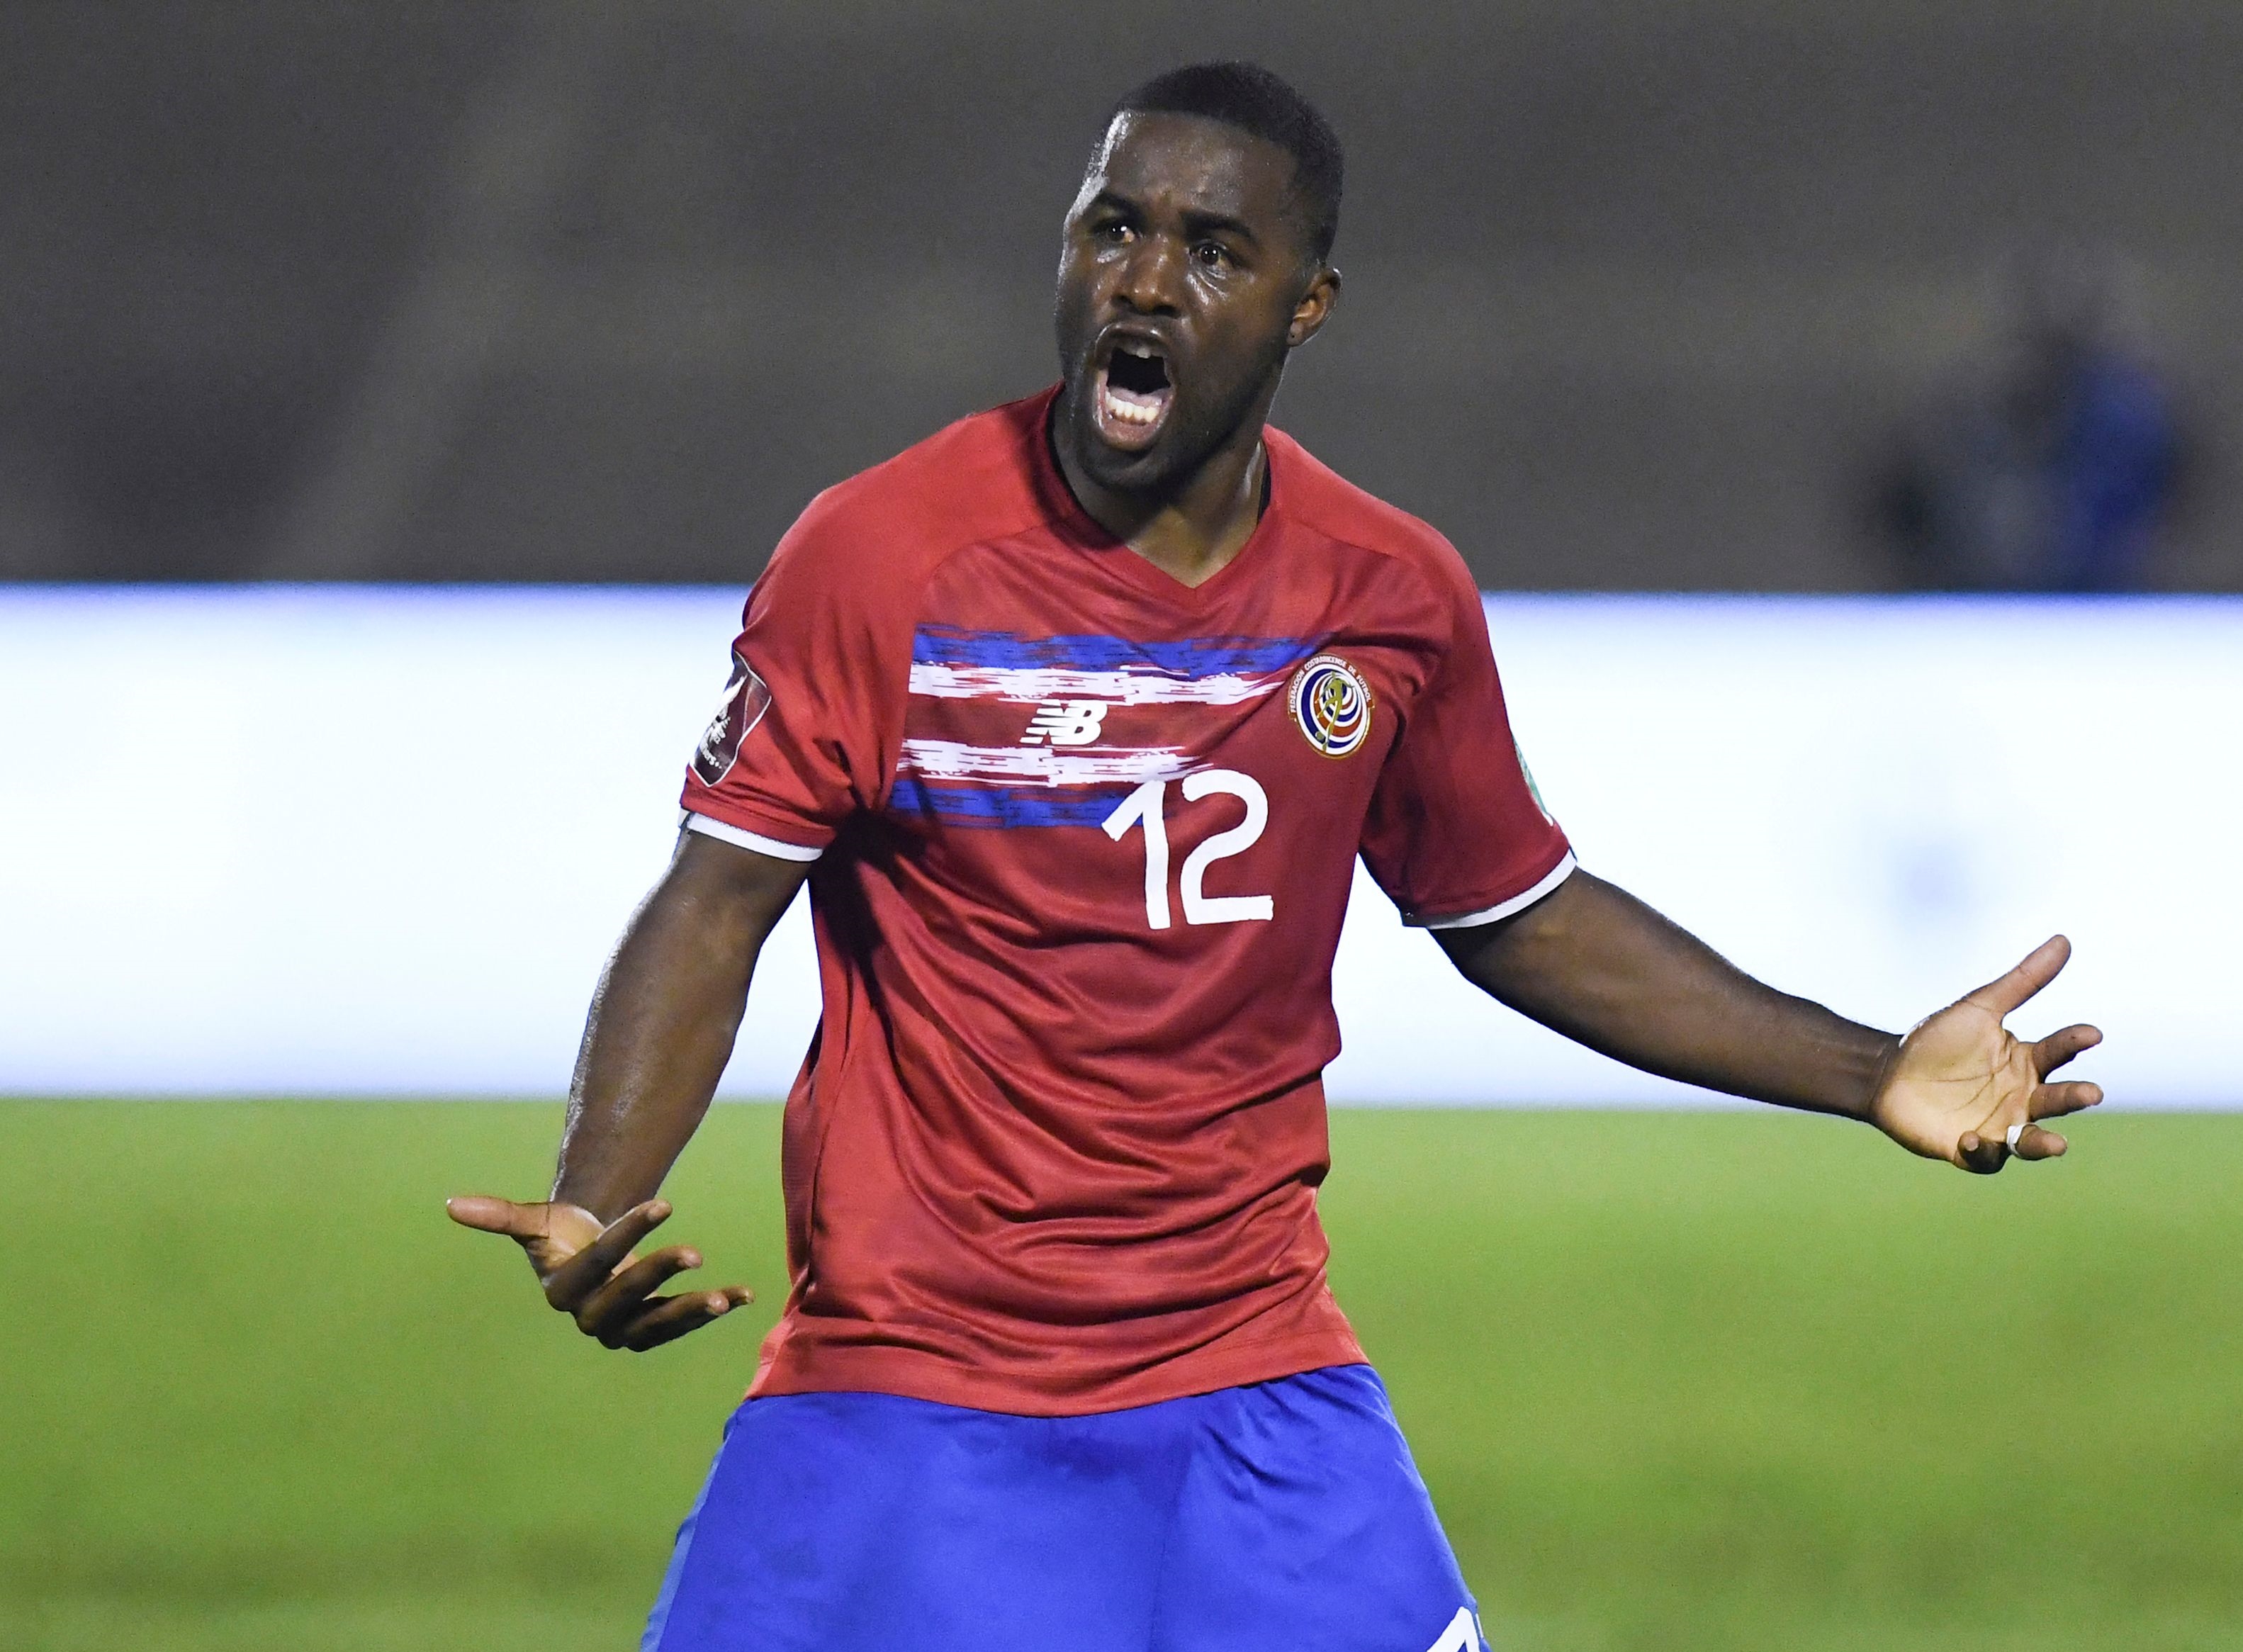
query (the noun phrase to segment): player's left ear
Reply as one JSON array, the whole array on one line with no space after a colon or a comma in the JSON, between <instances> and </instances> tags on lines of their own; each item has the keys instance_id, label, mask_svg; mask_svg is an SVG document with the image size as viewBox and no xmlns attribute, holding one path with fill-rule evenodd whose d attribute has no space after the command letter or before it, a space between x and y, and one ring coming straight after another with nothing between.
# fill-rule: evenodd
<instances>
[{"instance_id":1,"label":"player's left ear","mask_svg":"<svg viewBox=\"0 0 2243 1652\"><path fill-rule=\"evenodd\" d=\"M1304 293L1297 303L1287 333L1288 349L1299 347L1312 339L1326 322L1337 301L1342 280L1339 271L1329 265L1320 265Z\"/></svg>"}]
</instances>

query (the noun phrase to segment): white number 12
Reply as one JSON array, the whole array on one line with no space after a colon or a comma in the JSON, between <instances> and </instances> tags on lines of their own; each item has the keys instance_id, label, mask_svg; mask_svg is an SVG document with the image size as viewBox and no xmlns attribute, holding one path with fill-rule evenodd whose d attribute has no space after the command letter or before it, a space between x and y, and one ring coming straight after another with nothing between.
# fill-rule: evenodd
<instances>
[{"instance_id":1,"label":"white number 12","mask_svg":"<svg viewBox=\"0 0 2243 1652\"><path fill-rule=\"evenodd\" d=\"M1258 839L1268 825L1269 806L1263 786L1250 777L1235 771L1216 770L1190 773L1179 783L1185 799L1191 802L1217 792L1236 798L1245 806L1245 818L1236 826L1212 835L1186 856L1180 880L1183 919L1188 926L1273 919L1273 900L1270 895L1209 896L1203 893L1204 875L1213 862L1241 853ZM1172 927L1168 889L1169 847L1164 816L1167 780L1146 781L1124 799L1103 824L1103 829L1117 844L1133 826L1142 825L1145 841L1145 896L1148 926L1156 931Z\"/></svg>"}]
</instances>

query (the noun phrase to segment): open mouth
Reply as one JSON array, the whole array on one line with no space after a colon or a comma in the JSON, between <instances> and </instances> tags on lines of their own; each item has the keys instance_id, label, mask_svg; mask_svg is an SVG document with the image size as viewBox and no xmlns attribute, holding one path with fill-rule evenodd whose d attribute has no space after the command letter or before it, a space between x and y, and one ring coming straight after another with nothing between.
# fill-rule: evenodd
<instances>
[{"instance_id":1,"label":"open mouth","mask_svg":"<svg viewBox=\"0 0 2243 1652\"><path fill-rule=\"evenodd\" d=\"M1156 439L1175 395L1165 358L1149 343L1135 338L1117 341L1097 377L1095 415L1100 435L1111 446L1132 451L1142 450Z\"/></svg>"}]
</instances>

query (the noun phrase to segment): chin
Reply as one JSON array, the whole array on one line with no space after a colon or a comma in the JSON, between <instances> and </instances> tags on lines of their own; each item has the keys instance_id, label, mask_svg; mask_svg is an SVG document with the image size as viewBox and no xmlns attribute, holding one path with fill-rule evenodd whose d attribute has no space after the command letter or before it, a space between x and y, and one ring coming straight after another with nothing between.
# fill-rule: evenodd
<instances>
[{"instance_id":1,"label":"chin","mask_svg":"<svg viewBox=\"0 0 2243 1652\"><path fill-rule=\"evenodd\" d=\"M1182 482L1196 467L1196 462L1180 453L1164 432L1163 439L1142 451L1127 451L1113 447L1091 432L1078 448L1077 455L1083 468L1101 486L1118 492L1139 494L1160 492Z\"/></svg>"},{"instance_id":2,"label":"chin","mask_svg":"<svg viewBox=\"0 0 2243 1652\"><path fill-rule=\"evenodd\" d=\"M1119 493L1137 495L1157 494L1182 486L1221 444L1196 439L1192 422L1182 408L1174 410L1153 443L1141 449L1123 448L1105 441L1095 419L1070 395L1063 435L1077 463L1100 487Z\"/></svg>"}]
</instances>

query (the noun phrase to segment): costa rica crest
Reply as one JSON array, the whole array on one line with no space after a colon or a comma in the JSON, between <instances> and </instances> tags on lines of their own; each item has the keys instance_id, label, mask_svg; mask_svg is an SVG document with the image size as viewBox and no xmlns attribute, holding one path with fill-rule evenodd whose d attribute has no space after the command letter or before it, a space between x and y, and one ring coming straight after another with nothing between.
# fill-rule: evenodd
<instances>
[{"instance_id":1,"label":"costa rica crest","mask_svg":"<svg viewBox=\"0 0 2243 1652\"><path fill-rule=\"evenodd\" d=\"M1345 660L1334 654L1317 654L1300 664L1287 687L1287 702L1293 719L1312 747L1325 757L1345 758L1361 747L1369 736L1375 704L1373 693L1361 674Z\"/></svg>"}]
</instances>

